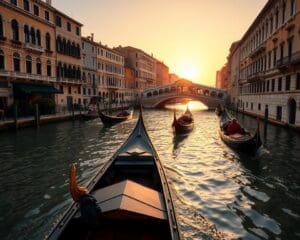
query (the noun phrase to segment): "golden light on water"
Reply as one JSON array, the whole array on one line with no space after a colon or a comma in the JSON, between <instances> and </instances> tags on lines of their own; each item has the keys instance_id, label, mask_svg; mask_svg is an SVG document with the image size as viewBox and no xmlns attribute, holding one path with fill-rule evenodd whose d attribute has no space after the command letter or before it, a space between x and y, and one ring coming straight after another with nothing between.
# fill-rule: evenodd
<instances>
[{"instance_id":1,"label":"golden light on water","mask_svg":"<svg viewBox=\"0 0 300 240\"><path fill-rule=\"evenodd\" d=\"M192 112L195 111L207 110L208 108L207 106L202 103L198 101L190 101L186 103L182 103L168 104L165 106L165 108L170 109L175 109L180 111L184 111L187 109L187 105Z\"/></svg>"}]
</instances>

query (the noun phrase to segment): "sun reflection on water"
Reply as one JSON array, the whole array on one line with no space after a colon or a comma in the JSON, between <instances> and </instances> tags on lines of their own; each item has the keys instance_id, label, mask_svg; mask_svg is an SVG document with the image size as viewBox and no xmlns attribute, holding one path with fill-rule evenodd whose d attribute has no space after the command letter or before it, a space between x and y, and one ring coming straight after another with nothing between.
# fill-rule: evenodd
<instances>
[{"instance_id":1,"label":"sun reflection on water","mask_svg":"<svg viewBox=\"0 0 300 240\"><path fill-rule=\"evenodd\" d=\"M186 110L187 106L189 107L190 111L200 111L207 110L208 108L206 105L199 101L188 101L185 103L172 103L165 105L165 108L170 109L174 109L183 111Z\"/></svg>"}]
</instances>

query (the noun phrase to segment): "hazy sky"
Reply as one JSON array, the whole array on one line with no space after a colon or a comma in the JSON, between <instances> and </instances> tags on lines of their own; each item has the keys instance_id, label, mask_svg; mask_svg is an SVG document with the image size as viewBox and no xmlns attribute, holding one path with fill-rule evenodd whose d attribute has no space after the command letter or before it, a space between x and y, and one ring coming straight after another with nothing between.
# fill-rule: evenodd
<instances>
[{"instance_id":1,"label":"hazy sky","mask_svg":"<svg viewBox=\"0 0 300 240\"><path fill-rule=\"evenodd\" d=\"M91 33L95 33L95 40L112 47L120 45L125 46L133 46L141 49L150 54L153 53L156 58L163 61L169 66L171 72L184 76L191 76L192 80L209 85L215 85L216 71L222 67L226 60L231 43L241 38L267 1L265 0L153 0L53 0L53 5L65 13L84 24L82 35L86 36Z\"/></svg>"}]
</instances>

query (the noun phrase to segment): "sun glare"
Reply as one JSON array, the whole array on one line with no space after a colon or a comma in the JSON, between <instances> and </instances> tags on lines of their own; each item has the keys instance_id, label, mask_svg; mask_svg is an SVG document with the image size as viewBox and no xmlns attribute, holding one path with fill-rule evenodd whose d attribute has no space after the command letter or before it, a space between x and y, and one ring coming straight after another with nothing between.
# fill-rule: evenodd
<instances>
[{"instance_id":1,"label":"sun glare","mask_svg":"<svg viewBox=\"0 0 300 240\"><path fill-rule=\"evenodd\" d=\"M183 65L179 71L179 76L183 78L185 78L191 80L196 80L196 79L198 72L196 66L192 65L185 65L184 67Z\"/></svg>"}]
</instances>

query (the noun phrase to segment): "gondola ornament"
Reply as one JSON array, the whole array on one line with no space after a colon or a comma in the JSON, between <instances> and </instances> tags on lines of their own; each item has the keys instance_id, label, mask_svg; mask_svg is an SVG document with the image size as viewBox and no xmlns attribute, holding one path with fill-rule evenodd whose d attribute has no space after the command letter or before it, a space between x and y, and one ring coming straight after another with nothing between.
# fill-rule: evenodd
<instances>
[{"instance_id":1,"label":"gondola ornament","mask_svg":"<svg viewBox=\"0 0 300 240\"><path fill-rule=\"evenodd\" d=\"M71 164L70 171L70 192L72 197L74 201L78 203L80 201L81 197L87 194L88 193L88 189L86 187L82 187L78 186L78 184L76 178L76 168L74 164Z\"/></svg>"}]
</instances>

